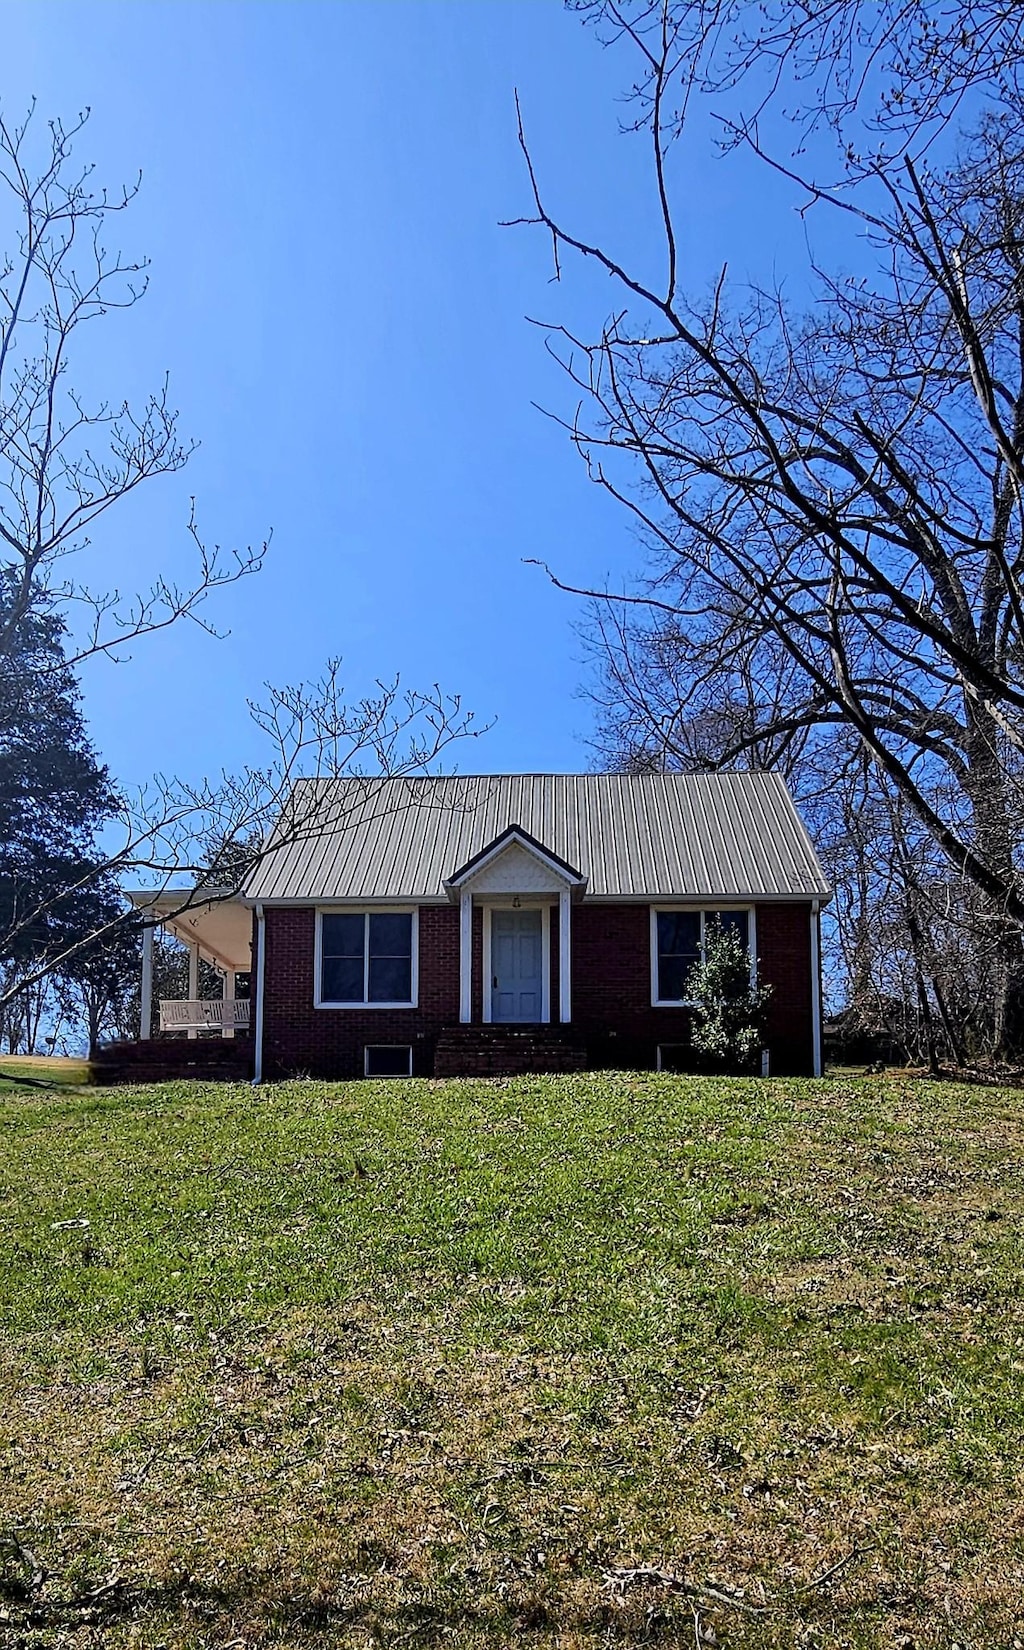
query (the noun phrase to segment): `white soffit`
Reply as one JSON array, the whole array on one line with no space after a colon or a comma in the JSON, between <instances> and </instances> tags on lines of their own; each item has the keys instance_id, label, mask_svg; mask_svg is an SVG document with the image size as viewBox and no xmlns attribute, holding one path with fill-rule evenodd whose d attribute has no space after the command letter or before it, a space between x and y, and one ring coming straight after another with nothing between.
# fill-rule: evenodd
<instances>
[{"instance_id":1,"label":"white soffit","mask_svg":"<svg viewBox=\"0 0 1024 1650\"><path fill-rule=\"evenodd\" d=\"M172 890L159 893L134 889L126 895L139 912L156 916L165 930L186 943L198 943L204 956L226 969L247 973L251 965L252 911L237 898L190 902L189 890Z\"/></svg>"}]
</instances>

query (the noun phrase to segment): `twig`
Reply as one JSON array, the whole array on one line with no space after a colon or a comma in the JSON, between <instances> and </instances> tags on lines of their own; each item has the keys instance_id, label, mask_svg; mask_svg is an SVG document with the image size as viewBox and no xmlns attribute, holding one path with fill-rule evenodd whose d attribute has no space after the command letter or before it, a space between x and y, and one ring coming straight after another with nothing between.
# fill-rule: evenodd
<instances>
[{"instance_id":1,"label":"twig","mask_svg":"<svg viewBox=\"0 0 1024 1650\"><path fill-rule=\"evenodd\" d=\"M798 1591L802 1592L810 1590L824 1584L855 1559L876 1550L875 1543L867 1547L855 1547L846 1555L813 1579L801 1585Z\"/></svg>"}]
</instances>

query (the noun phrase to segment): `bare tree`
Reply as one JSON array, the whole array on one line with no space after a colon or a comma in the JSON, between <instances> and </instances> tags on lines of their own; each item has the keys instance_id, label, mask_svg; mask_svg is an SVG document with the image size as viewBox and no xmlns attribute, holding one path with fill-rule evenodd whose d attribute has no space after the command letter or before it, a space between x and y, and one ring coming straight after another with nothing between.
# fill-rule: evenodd
<instances>
[{"instance_id":1,"label":"bare tree","mask_svg":"<svg viewBox=\"0 0 1024 1650\"><path fill-rule=\"evenodd\" d=\"M160 573L148 589L127 593L96 587L77 575L77 561L103 517L147 481L182 470L194 447L181 436L165 382L140 406L90 396L74 377L77 347L94 321L137 304L146 291L146 263L111 249L111 237L139 184L110 193L75 158L87 116L41 130L32 113L16 124L0 114L0 235L12 249L0 264L0 675L13 685L26 668L17 637L37 601L68 618L70 645L37 657L32 669L68 671L94 655L122 657L127 644L185 621L215 632L205 606L208 596L258 571L267 546L229 551L206 548L192 514L182 528L192 571ZM344 696L336 660L314 681L292 687L271 687L248 709L263 739L263 765L197 779L158 776L132 795L122 785L100 834L75 875L7 904L13 914L0 937L0 1011L12 1025L38 1001L41 983L135 919L119 906L95 899L96 916L72 937L60 917L76 899L129 880L163 888L199 882L231 896L275 823L279 842L345 825L321 779L362 773L368 794L381 777L416 773L437 760L452 742L479 731L459 700L434 686L419 692L385 680L352 701ZM197 896L184 890L181 909Z\"/></svg>"},{"instance_id":2,"label":"bare tree","mask_svg":"<svg viewBox=\"0 0 1024 1650\"><path fill-rule=\"evenodd\" d=\"M71 665L93 654L115 652L134 640L186 618L207 625L200 609L209 593L259 569L266 546L226 553L203 546L193 514L185 530L193 560L191 577L159 575L149 589L123 596L115 589L95 589L77 579L73 566L100 518L147 480L182 470L194 447L180 436L166 381L139 407L87 395L73 380L74 355L85 328L113 311L131 309L147 291L146 263L108 250L107 238L137 193L138 183L113 194L93 184L92 168L76 162L74 149L88 118L87 111L68 126L52 121L33 165L37 125L31 112L15 125L0 112L0 208L12 248L0 265L0 552L14 576L15 599L6 605L0 630L0 656L41 587L75 611L77 641Z\"/></svg>"},{"instance_id":3,"label":"bare tree","mask_svg":"<svg viewBox=\"0 0 1024 1650\"><path fill-rule=\"evenodd\" d=\"M639 611L645 636L671 658L671 686L660 714L668 737L714 723L714 761L724 764L791 762L837 729L853 736L884 788L926 831L951 872L973 890L1001 961L993 1042L1004 1051L1024 1041L1024 887L1020 875L1024 722L1024 519L1024 159L1017 93L1024 29L1017 7L956 4L963 32L952 46L935 33L941 7L770 4L754 37L743 34L752 7L613 3L580 8L636 57L636 126L648 133L665 264L660 285L633 273L628 259L573 232L547 204L520 124L538 224L550 235L558 276L570 254L598 264L618 287L622 302L593 339L551 327L548 340L582 398L569 432L595 480L639 519L653 562L649 583L617 612ZM767 29L775 41L760 109L799 82L814 93L799 120L901 133L895 152L866 153L844 137L845 174L830 186L761 151L756 117L737 114L722 126L728 142L746 143L793 180L803 205L849 218L873 252L875 278L853 282L811 263L818 300L808 314L794 313L777 291L732 288L723 270L707 299L681 290L672 156L694 97L764 81ZM935 166L922 153L955 108L983 84L990 101L954 154ZM638 655L620 629L617 670L636 690ZM850 54L846 69L821 56L830 30L839 30ZM874 69L882 78L869 112L862 105ZM873 45L863 31L879 16L886 29Z\"/></svg>"},{"instance_id":4,"label":"bare tree","mask_svg":"<svg viewBox=\"0 0 1024 1650\"><path fill-rule=\"evenodd\" d=\"M122 801L107 830L105 849L84 867L79 884L58 887L37 905L17 911L16 931L0 935L0 957L12 949L17 935L29 929L43 936L28 965L0 978L0 1008L108 937L112 939L138 919L124 908L109 912L68 943L61 940L61 925L53 922L56 944L46 944L50 921L83 890L131 880L160 892L177 891L162 916L181 914L197 904L234 898L264 855L302 841L343 832L351 824L418 804L414 791L390 783L429 771L452 745L488 731L458 698L435 686L425 690L403 689L397 678L352 701L342 691L339 661L332 661L318 680L290 688L266 687L264 699L250 703L250 715L265 738L267 763L192 781L159 776Z\"/></svg>"}]
</instances>

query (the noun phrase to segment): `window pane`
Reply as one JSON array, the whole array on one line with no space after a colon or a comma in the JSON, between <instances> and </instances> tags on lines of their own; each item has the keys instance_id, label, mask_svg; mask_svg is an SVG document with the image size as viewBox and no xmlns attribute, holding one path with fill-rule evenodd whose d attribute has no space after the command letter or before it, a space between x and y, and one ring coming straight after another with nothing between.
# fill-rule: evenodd
<instances>
[{"instance_id":1,"label":"window pane","mask_svg":"<svg viewBox=\"0 0 1024 1650\"><path fill-rule=\"evenodd\" d=\"M744 949L749 949L749 913L745 911L734 911L707 911L706 916L706 923L709 927L713 922L726 931L733 931L737 933Z\"/></svg>"},{"instance_id":2,"label":"window pane","mask_svg":"<svg viewBox=\"0 0 1024 1650\"><path fill-rule=\"evenodd\" d=\"M411 953L411 937L412 919L410 914L381 913L369 915L369 957L409 957Z\"/></svg>"},{"instance_id":3,"label":"window pane","mask_svg":"<svg viewBox=\"0 0 1024 1650\"><path fill-rule=\"evenodd\" d=\"M658 912L658 949L660 955L675 955L686 954L696 959L700 948L700 915L695 912Z\"/></svg>"},{"instance_id":4,"label":"window pane","mask_svg":"<svg viewBox=\"0 0 1024 1650\"><path fill-rule=\"evenodd\" d=\"M686 999L688 979L691 970L700 960L701 921L698 912L679 911L675 912L659 912L657 918L658 947L657 1000L667 1002L678 1002Z\"/></svg>"},{"instance_id":5,"label":"window pane","mask_svg":"<svg viewBox=\"0 0 1024 1650\"><path fill-rule=\"evenodd\" d=\"M324 914L321 918L321 948L323 957L363 957L365 920L362 914L336 914Z\"/></svg>"},{"instance_id":6,"label":"window pane","mask_svg":"<svg viewBox=\"0 0 1024 1650\"><path fill-rule=\"evenodd\" d=\"M321 997L324 1002L355 1003L364 1001L363 958L361 952L358 957L322 957Z\"/></svg>"},{"instance_id":7,"label":"window pane","mask_svg":"<svg viewBox=\"0 0 1024 1650\"><path fill-rule=\"evenodd\" d=\"M698 959L696 955L688 958L678 957L659 957L658 980L658 999L664 1002L680 1002L686 1000L689 976Z\"/></svg>"},{"instance_id":8,"label":"window pane","mask_svg":"<svg viewBox=\"0 0 1024 1650\"><path fill-rule=\"evenodd\" d=\"M368 1001L373 1002L386 1002L407 1003L411 1001L411 961L409 957L370 957L369 964L369 982Z\"/></svg>"}]
</instances>

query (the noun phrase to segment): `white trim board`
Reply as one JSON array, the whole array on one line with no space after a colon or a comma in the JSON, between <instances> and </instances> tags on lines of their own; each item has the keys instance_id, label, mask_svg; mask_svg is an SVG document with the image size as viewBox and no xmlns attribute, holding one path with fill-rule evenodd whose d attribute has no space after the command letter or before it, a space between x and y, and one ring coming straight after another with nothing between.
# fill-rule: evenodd
<instances>
[{"instance_id":1,"label":"white trim board","mask_svg":"<svg viewBox=\"0 0 1024 1650\"><path fill-rule=\"evenodd\" d=\"M690 1006L686 999L661 999L657 996L658 974L658 951L657 918L659 912L690 912L701 916L701 953L703 957L706 913L710 912L743 911L748 914L748 947L751 964L751 984L757 986L757 946L756 907L751 904L726 901L698 905L675 902L662 902L650 905L650 994L651 1006L659 1008L677 1008Z\"/></svg>"},{"instance_id":2,"label":"white trim board","mask_svg":"<svg viewBox=\"0 0 1024 1650\"><path fill-rule=\"evenodd\" d=\"M409 905L358 907L328 904L315 907L314 978L314 1007L319 1010L343 1012L375 1011L385 1009L418 1009L419 961L418 907ZM322 963L322 916L341 913L351 915L373 915L390 914L411 916L411 1000L399 1002L361 1001L345 1003L325 1000L321 997ZM364 948L364 968L366 965L366 954Z\"/></svg>"}]
</instances>

